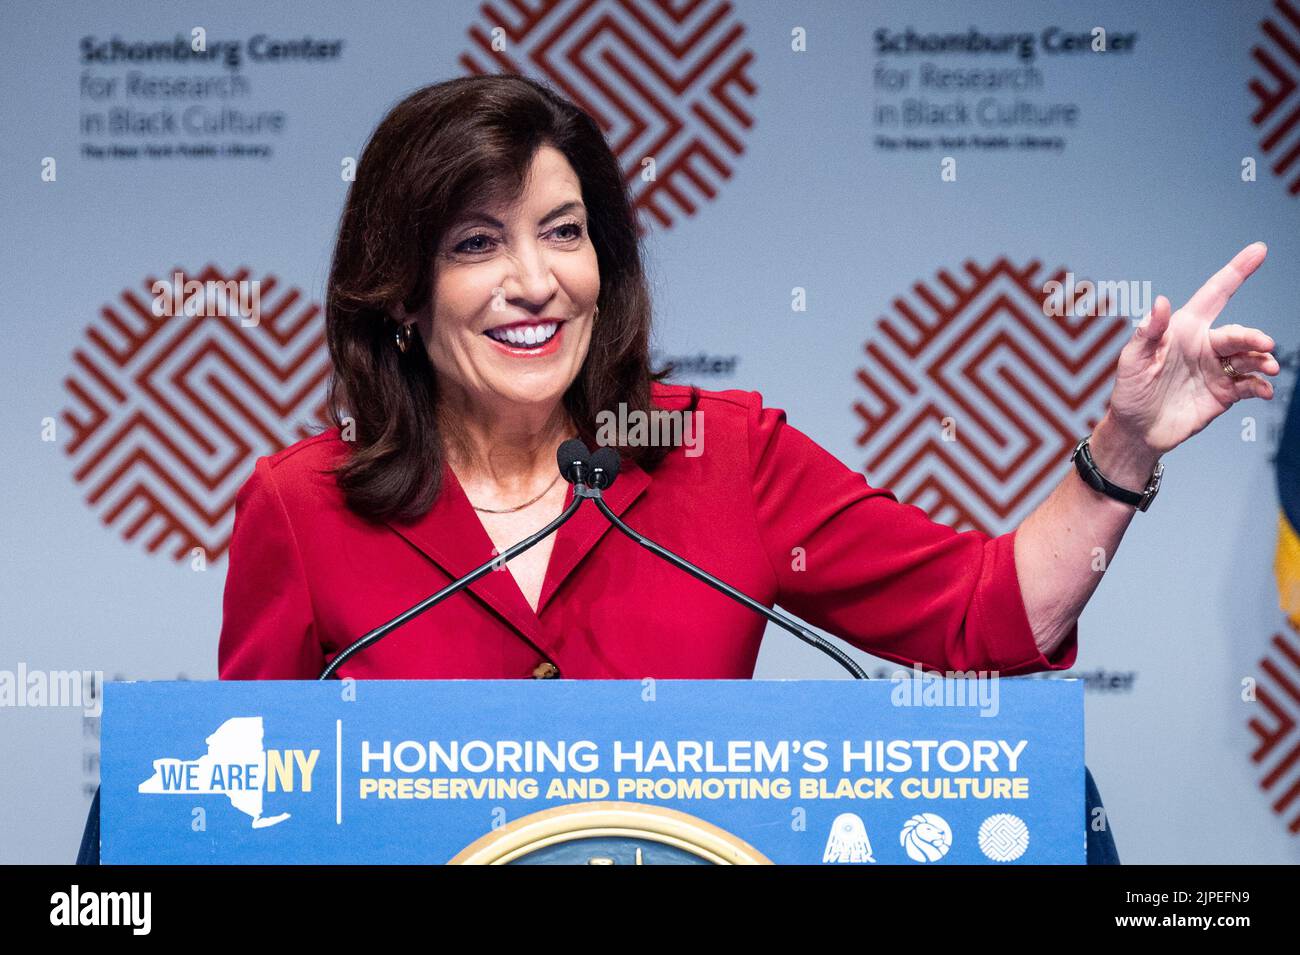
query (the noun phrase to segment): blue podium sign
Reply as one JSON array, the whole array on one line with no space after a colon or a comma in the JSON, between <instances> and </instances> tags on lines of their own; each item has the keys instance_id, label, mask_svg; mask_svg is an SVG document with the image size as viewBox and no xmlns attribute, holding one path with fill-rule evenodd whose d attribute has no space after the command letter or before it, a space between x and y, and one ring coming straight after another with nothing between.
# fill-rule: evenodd
<instances>
[{"instance_id":1,"label":"blue podium sign","mask_svg":"<svg viewBox=\"0 0 1300 955\"><path fill-rule=\"evenodd\" d=\"M542 680L161 682L108 683L102 725L101 859L107 864L267 863L922 864L1083 863L1085 859L1083 689L1075 680L944 680L928 677L893 681Z\"/></svg>"}]
</instances>

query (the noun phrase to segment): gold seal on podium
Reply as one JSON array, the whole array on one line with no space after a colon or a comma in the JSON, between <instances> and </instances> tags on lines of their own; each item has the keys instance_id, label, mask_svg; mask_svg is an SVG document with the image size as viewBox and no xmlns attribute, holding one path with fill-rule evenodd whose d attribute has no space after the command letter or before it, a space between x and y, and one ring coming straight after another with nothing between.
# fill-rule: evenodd
<instances>
[{"instance_id":1,"label":"gold seal on podium","mask_svg":"<svg viewBox=\"0 0 1300 955\"><path fill-rule=\"evenodd\" d=\"M718 827L686 813L672 809L639 803L616 801L590 801L554 807L524 816L480 837L452 858L448 864L490 865L513 864L649 864L654 863L736 865L771 864L771 860L743 840Z\"/></svg>"}]
</instances>

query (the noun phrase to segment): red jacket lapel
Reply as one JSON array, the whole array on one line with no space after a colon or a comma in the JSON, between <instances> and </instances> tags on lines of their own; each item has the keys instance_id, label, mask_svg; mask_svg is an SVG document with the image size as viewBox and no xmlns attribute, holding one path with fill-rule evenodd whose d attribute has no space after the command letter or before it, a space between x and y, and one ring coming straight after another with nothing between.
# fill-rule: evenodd
<instances>
[{"instance_id":1,"label":"red jacket lapel","mask_svg":"<svg viewBox=\"0 0 1300 955\"><path fill-rule=\"evenodd\" d=\"M559 529L539 599L539 613L544 611L550 600L565 580L606 533L619 533L591 501L584 503L573 517ZM631 461L624 461L618 477L613 486L603 492L603 498L608 507L620 517L646 489L651 481L650 475ZM566 500L566 508L573 498L573 489L570 485Z\"/></svg>"},{"instance_id":2,"label":"red jacket lapel","mask_svg":"<svg viewBox=\"0 0 1300 955\"><path fill-rule=\"evenodd\" d=\"M424 516L413 521L389 521L385 523L455 580L494 557L494 546L450 466L444 465L443 484L431 508ZM558 530L539 600L539 613L543 612L554 593L603 536L614 529L592 503L587 502ZM508 570L488 572L466 589L537 647L546 653L551 640ZM614 485L603 493L610 510L621 516L649 485L651 476L628 460ZM565 507L573 500L572 485L566 494ZM464 599L458 594L450 599Z\"/></svg>"}]
</instances>

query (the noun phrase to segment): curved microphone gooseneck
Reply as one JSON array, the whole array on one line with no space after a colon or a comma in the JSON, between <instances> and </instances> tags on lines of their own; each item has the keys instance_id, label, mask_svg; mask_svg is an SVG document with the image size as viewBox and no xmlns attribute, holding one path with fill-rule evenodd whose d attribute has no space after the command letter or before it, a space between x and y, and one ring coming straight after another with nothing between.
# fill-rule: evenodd
<instances>
[{"instance_id":1,"label":"curved microphone gooseneck","mask_svg":"<svg viewBox=\"0 0 1300 955\"><path fill-rule=\"evenodd\" d=\"M611 447L600 447L591 457L590 461L594 476L592 486L581 491L584 497L590 497L600 511L613 526L634 541L670 563L763 616L800 639L825 653L847 670L856 679L870 679L865 671L844 652L781 612L766 606L637 532L620 519L603 500L600 492L612 483L617 476L620 464L617 453ZM579 492L575 489L575 500Z\"/></svg>"},{"instance_id":2,"label":"curved microphone gooseneck","mask_svg":"<svg viewBox=\"0 0 1300 955\"><path fill-rule=\"evenodd\" d=\"M601 447L593 455L579 439L574 438L564 442L557 451L557 462L562 475L574 486L574 500L558 517L541 529L354 642L334 657L320 674L319 680L330 679L344 662L494 569L500 567L556 530L573 516L585 500L591 499L610 523L622 533L661 558L757 613L835 660L856 679L869 679L865 671L844 652L783 613L764 605L634 530L621 520L603 500L602 493L617 477L620 467L619 455L611 447Z\"/></svg>"},{"instance_id":3,"label":"curved microphone gooseneck","mask_svg":"<svg viewBox=\"0 0 1300 955\"><path fill-rule=\"evenodd\" d=\"M346 660L382 639L398 628L469 585L495 568L501 567L512 558L527 550L556 530L573 516L586 498L578 492L584 490L590 467L590 453L581 440L575 438L565 441L557 451L557 462L562 475L575 486L574 500L559 516L541 529L419 603L361 637L334 657L320 674L319 680L330 679Z\"/></svg>"}]
</instances>

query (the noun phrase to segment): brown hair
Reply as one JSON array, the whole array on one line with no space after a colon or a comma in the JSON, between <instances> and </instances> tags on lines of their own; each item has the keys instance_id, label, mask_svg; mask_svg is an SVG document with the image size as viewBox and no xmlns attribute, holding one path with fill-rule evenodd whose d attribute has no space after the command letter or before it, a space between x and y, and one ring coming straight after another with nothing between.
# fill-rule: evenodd
<instances>
[{"instance_id":1,"label":"brown hair","mask_svg":"<svg viewBox=\"0 0 1300 955\"><path fill-rule=\"evenodd\" d=\"M351 510L371 520L415 518L427 512L439 490L446 452L436 419L439 382L417 330L405 354L395 347L393 309L420 310L430 297L429 265L447 227L468 209L497 196L517 198L536 150L549 143L563 153L579 178L600 273L599 320L593 324L588 355L562 402L584 442L595 448L598 412L624 404L629 411L651 412L651 384L671 375L672 367L652 371L649 350L652 309L641 256L635 212L616 158L592 117L542 84L514 74L461 78L423 87L399 102L377 126L365 148L343 210L326 295L326 332L333 369L327 402L331 422L341 427L349 415L355 423L355 441L350 456L333 472ZM617 449L644 469L653 470L671 448L662 444ZM698 406L698 389L692 387L689 412Z\"/></svg>"}]
</instances>

